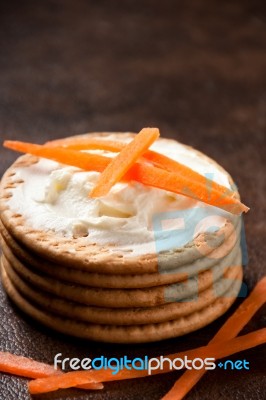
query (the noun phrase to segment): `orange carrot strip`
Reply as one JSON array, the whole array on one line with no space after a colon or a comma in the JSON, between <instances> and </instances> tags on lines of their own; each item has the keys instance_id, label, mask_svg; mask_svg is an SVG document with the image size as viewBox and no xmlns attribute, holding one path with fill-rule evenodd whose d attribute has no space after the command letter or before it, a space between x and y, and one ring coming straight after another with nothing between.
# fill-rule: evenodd
<instances>
[{"instance_id":1,"label":"orange carrot strip","mask_svg":"<svg viewBox=\"0 0 266 400\"><path fill-rule=\"evenodd\" d=\"M53 376L54 379L51 379L52 377L36 379L28 382L28 386L30 394L40 394L67 388L76 387L82 385L82 386L86 385L88 389L102 389L103 385L99 382L95 382L92 378L90 378L87 371L82 371L84 375L81 375L81 371L73 371L75 372L70 372L62 374L58 380L59 376Z\"/></svg>"},{"instance_id":2,"label":"orange carrot strip","mask_svg":"<svg viewBox=\"0 0 266 400\"><path fill-rule=\"evenodd\" d=\"M235 312L225 323L210 342L210 343L207 347L217 343L218 347L223 341L222 348L225 344L224 341L236 337L237 335L256 312L266 301L266 276L260 280L247 298L243 302ZM181 400L188 393L204 374L206 370L191 370L185 372L175 384L171 390L163 397L163 400Z\"/></svg>"},{"instance_id":3,"label":"orange carrot strip","mask_svg":"<svg viewBox=\"0 0 266 400\"><path fill-rule=\"evenodd\" d=\"M224 209L235 214L239 214L244 211L247 212L248 208L235 197L233 192L228 196L224 195L223 199L220 193L216 191L214 196L210 199L209 193L206 189L206 185L202 184L198 185L196 181L192 181L184 175L166 171L160 168L141 162L136 162L126 174L123 179L128 180L135 180L147 185L187 196ZM110 158L100 155L84 153L74 150L55 147L51 147L16 141L5 141L4 146L12 150L29 153L38 156L54 160L61 163L78 167L87 170L92 170L102 172L110 162ZM224 188L225 191L229 189Z\"/></svg>"},{"instance_id":4,"label":"orange carrot strip","mask_svg":"<svg viewBox=\"0 0 266 400\"><path fill-rule=\"evenodd\" d=\"M236 353L265 343L266 339L266 327L246 335L228 340L221 345L216 343L209 344L198 348L192 349L177 353L167 355L165 358L168 358L173 361L174 359L179 358L183 359L186 355L190 359L201 357L205 358L210 357L217 358L215 359L223 358ZM111 370L107 369L108 374L102 378L102 371L90 371L90 377L96 381L100 381L104 382L116 380L134 379L149 376L147 370L126 370L124 369L119 371L114 375ZM166 363L162 369L153 370L152 375L154 375L171 372L170 365Z\"/></svg>"},{"instance_id":5,"label":"orange carrot strip","mask_svg":"<svg viewBox=\"0 0 266 400\"><path fill-rule=\"evenodd\" d=\"M229 191L225 186L222 193L215 189L207 190L206 186L206 182L199 182L190 177L185 174L182 174L166 171L160 168L142 163L137 163L129 170L130 176L125 175L125 178L129 178L140 182L146 185L155 187L186 196L223 209L234 214L240 214L249 210L249 208L242 203L236 198L234 196L234 192ZM230 194L228 196L227 192L228 190Z\"/></svg>"},{"instance_id":6,"label":"orange carrot strip","mask_svg":"<svg viewBox=\"0 0 266 400\"><path fill-rule=\"evenodd\" d=\"M27 378L43 378L45 377L62 375L64 373L60 370L57 370L51 365L33 360L29 358L22 356L15 355L8 352L0 352L0 372L7 373ZM100 389L104 386L99 383L94 383L92 388L90 383L88 384L79 386L78 388L83 389Z\"/></svg>"},{"instance_id":7,"label":"orange carrot strip","mask_svg":"<svg viewBox=\"0 0 266 400\"><path fill-rule=\"evenodd\" d=\"M223 199L225 196L229 197L233 197L236 195L233 191L198 173L192 169L164 155L154 151L148 150L142 155L145 159L150 161L154 165L167 171L172 172L189 178L190 182L195 182L203 188L206 192L205 196L209 196L210 201L212 201L212 195L219 197ZM53 141L46 143L52 146L63 146L63 148L82 150L98 149L105 150L112 152L120 152L127 144L118 141L106 140L107 139L90 138L68 139L66 138Z\"/></svg>"},{"instance_id":8,"label":"orange carrot strip","mask_svg":"<svg viewBox=\"0 0 266 400\"><path fill-rule=\"evenodd\" d=\"M53 375L58 375L62 374L62 370L55 370L53 366L48 364L32 360L32 359L21 356L15 355L8 352L0 352L0 371L3 372L21 376L29 378L38 378L47 377Z\"/></svg>"},{"instance_id":9,"label":"orange carrot strip","mask_svg":"<svg viewBox=\"0 0 266 400\"><path fill-rule=\"evenodd\" d=\"M112 159L112 160L108 166L101 175L99 180L96 185L92 190L89 197L98 197L106 195L109 192L113 185L118 182L135 163L137 160L149 147L159 136L159 130L156 128L144 128L135 136L133 140L124 147L116 157Z\"/></svg>"},{"instance_id":10,"label":"orange carrot strip","mask_svg":"<svg viewBox=\"0 0 266 400\"><path fill-rule=\"evenodd\" d=\"M36 379L29 382L28 386L30 394L38 394L45 393L58 390L59 389L64 389L73 387L93 389L103 389L102 381L104 380L104 376L108 375L107 371L98 371L98 381L91 376L90 371L74 371L72 372L68 372L61 375L60 376L61 379L56 379L59 377L54 375L53 379L49 379L53 377ZM108 374L111 375L111 372Z\"/></svg>"},{"instance_id":11,"label":"orange carrot strip","mask_svg":"<svg viewBox=\"0 0 266 400\"><path fill-rule=\"evenodd\" d=\"M100 382L90 382L92 383L88 383L80 385L75 386L76 388L84 390L100 390L104 388L104 385Z\"/></svg>"},{"instance_id":12,"label":"orange carrot strip","mask_svg":"<svg viewBox=\"0 0 266 400\"><path fill-rule=\"evenodd\" d=\"M116 374L112 374L113 371L109 370L93 371L80 371L70 372L59 376L37 379L29 382L28 386L31 394L39 394L64 388L74 387L81 384L103 382L134 378L147 376L147 371L127 370L124 369ZM223 358L259 345L266 343L266 328L261 329L243 336L224 342L222 346L219 344L214 344L173 355L170 357L177 358L182 358L179 356L186 354L188 358L204 357ZM159 369L153 372L157 374L167 372L170 370L168 369L161 370Z\"/></svg>"},{"instance_id":13,"label":"orange carrot strip","mask_svg":"<svg viewBox=\"0 0 266 400\"><path fill-rule=\"evenodd\" d=\"M195 190L190 187L192 183L196 184L198 188L201 188L202 192L202 196L209 199L210 203L216 204L219 199L223 201L226 198L234 198L237 194L228 188L213 181L195 171L189 167L174 160L164 155L157 153L153 151L149 151L143 156L150 161L156 166L170 172L174 173L186 178L191 182L190 186L187 186L187 190Z\"/></svg>"},{"instance_id":14,"label":"orange carrot strip","mask_svg":"<svg viewBox=\"0 0 266 400\"><path fill-rule=\"evenodd\" d=\"M62 147L66 149L81 150L104 150L112 152L119 152L125 147L126 143L121 142L112 140L108 140L95 138L76 138L78 139L68 138L64 139L60 139L51 141L45 143L45 146L54 147Z\"/></svg>"},{"instance_id":15,"label":"orange carrot strip","mask_svg":"<svg viewBox=\"0 0 266 400\"><path fill-rule=\"evenodd\" d=\"M36 156L41 157L47 158L58 162L64 164L74 166L86 170L96 170L100 172L104 170L110 162L110 158L99 155L82 153L78 151L61 148L44 146L25 142L15 141L10 141L6 140L8 141L4 141L4 147L17 151L31 154Z\"/></svg>"},{"instance_id":16,"label":"orange carrot strip","mask_svg":"<svg viewBox=\"0 0 266 400\"><path fill-rule=\"evenodd\" d=\"M143 157L151 162L157 167L176 174L182 178L187 178L186 187L184 194L202 201L206 202L207 197L210 205L211 204L219 206L220 203L224 203L225 198L229 198L233 199L236 198L236 193L231 190L200 174L188 167L164 155L148 149L143 155ZM65 148L82 150L87 149L99 149L118 152L124 148L126 144L121 142L101 139L93 138L87 138L75 139L64 139L52 141L50 145L61 145ZM192 190L191 186L193 182L196 183L198 189L197 194ZM233 207L239 208L239 201L232 200ZM249 208L242 204L240 207L243 211L247 212ZM231 211L229 206L227 211ZM190 196L188 192L192 192Z\"/></svg>"}]
</instances>

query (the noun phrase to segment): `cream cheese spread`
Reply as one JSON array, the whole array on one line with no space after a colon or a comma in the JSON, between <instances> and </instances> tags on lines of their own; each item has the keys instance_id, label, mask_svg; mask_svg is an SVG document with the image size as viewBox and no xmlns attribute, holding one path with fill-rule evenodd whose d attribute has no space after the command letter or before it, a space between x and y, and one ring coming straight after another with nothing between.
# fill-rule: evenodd
<instances>
[{"instance_id":1,"label":"cream cheese spread","mask_svg":"<svg viewBox=\"0 0 266 400\"><path fill-rule=\"evenodd\" d=\"M33 228L47 231L52 230L59 234L69 237L86 236L88 241L101 244L110 243L116 246L134 249L136 253L140 253L154 250L154 217L162 215L161 213L169 212L173 217L168 229L180 229L180 236L184 231L177 226L180 221L179 214L175 220L175 211L182 210L191 210L191 216L187 219L193 219L195 209L200 208L204 211L202 220L197 223L193 233L194 237L210 228L217 230L224 225L226 219L233 219L232 215L227 212L181 195L150 187L134 181L115 184L107 196L100 198L90 198L89 194L99 177L99 173L93 171L87 172L74 167L67 166L42 158L37 163L27 167L18 167L15 179L19 178L25 181L12 190L13 194L9 201L9 209L21 214ZM160 139L152 145L151 149L163 154L186 165L200 173L227 187L230 187L228 175L208 158L196 151L173 140L165 139ZM125 141L131 140L128 135L123 135L110 134L106 139ZM112 157L113 153L99 151L99 153Z\"/></svg>"}]
</instances>

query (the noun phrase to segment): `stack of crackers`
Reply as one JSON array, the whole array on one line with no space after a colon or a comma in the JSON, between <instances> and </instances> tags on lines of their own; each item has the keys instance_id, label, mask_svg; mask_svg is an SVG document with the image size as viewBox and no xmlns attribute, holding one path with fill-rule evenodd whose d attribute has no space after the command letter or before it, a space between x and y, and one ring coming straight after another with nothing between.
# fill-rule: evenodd
<instances>
[{"instance_id":1,"label":"stack of crackers","mask_svg":"<svg viewBox=\"0 0 266 400\"><path fill-rule=\"evenodd\" d=\"M165 251L133 255L118 246L92 242L85 236L76 236L70 237L58 232L33 227L25 216L18 212L10 200L16 191L23 193L24 182L20 172L25 169L31 170L41 160L29 155L23 155L6 172L1 182L0 193L1 221L0 225L2 252L1 261L2 282L6 291L14 303L24 312L41 323L62 333L97 341L120 343L131 343L156 341L182 335L196 330L208 324L220 316L229 308L236 298L240 289L242 278L240 240L241 218L235 216L226 220L223 226L213 233L199 234L196 239L182 246Z\"/></svg>"}]
</instances>

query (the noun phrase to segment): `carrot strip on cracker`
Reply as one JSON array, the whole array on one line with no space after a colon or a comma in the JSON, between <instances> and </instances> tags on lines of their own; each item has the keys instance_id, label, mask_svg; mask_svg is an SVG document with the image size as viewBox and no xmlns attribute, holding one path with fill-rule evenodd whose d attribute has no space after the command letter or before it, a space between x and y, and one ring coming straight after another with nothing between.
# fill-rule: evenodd
<instances>
[{"instance_id":1,"label":"carrot strip on cracker","mask_svg":"<svg viewBox=\"0 0 266 400\"><path fill-rule=\"evenodd\" d=\"M143 155L143 158L147 160L157 167L169 172L172 172L180 176L189 178L189 182L195 182L201 189L201 193L197 195L199 199L202 196L209 197L210 202L214 201L215 205L219 199L223 199L226 197L235 197L235 192L198 173L189 167L160 153L148 149ZM122 142L112 140L93 138L83 138L79 139L60 139L46 143L46 145L55 146L61 146L66 149L85 150L104 150L112 152L118 152L125 148L126 144ZM187 190L192 191L190 186L187 185ZM243 211L248 211L248 208L243 209Z\"/></svg>"},{"instance_id":2,"label":"carrot strip on cracker","mask_svg":"<svg viewBox=\"0 0 266 400\"><path fill-rule=\"evenodd\" d=\"M198 173L189 167L162 154L148 149L143 155L143 158L151 162L155 166L169 172L172 172L178 175L181 180L185 177L189 179L189 185L186 181L186 185L183 190L185 195L189 195L190 192L195 195L190 196L206 202L206 197L208 197L209 203L219 206L219 201L222 202L225 197L233 198L237 195L233 191ZM49 142L49 145L63 146L63 148L81 150L93 150L97 149L115 152L121 151L126 145L125 143L117 141L93 138L83 138L81 139L62 139ZM192 182L195 182L198 189L196 194L195 192L195 188L191 188ZM241 205L242 211L246 212L249 210L247 206ZM235 207L239 206L239 201L235 202L232 200Z\"/></svg>"},{"instance_id":3,"label":"carrot strip on cracker","mask_svg":"<svg viewBox=\"0 0 266 400\"><path fill-rule=\"evenodd\" d=\"M121 142L113 140L100 139L96 138L75 138L77 139L69 138L61 139L49 141L45 143L45 146L54 147L61 147L66 149L81 150L104 150L112 152L119 152L125 147L126 143Z\"/></svg>"},{"instance_id":4,"label":"carrot strip on cracker","mask_svg":"<svg viewBox=\"0 0 266 400\"><path fill-rule=\"evenodd\" d=\"M89 197L98 197L106 195L110 190L113 185L118 182L135 163L149 147L159 136L159 130L156 128L144 128L136 135L134 139L123 148L116 157L112 159L112 160L106 169L102 173L98 182L91 192Z\"/></svg>"},{"instance_id":5,"label":"carrot strip on cracker","mask_svg":"<svg viewBox=\"0 0 266 400\"><path fill-rule=\"evenodd\" d=\"M109 370L93 371L77 371L66 373L60 376L54 376L33 380L28 383L29 391L32 394L39 394L64 388L76 387L78 385L83 385L87 383L95 383L136 378L147 376L147 371L143 370L139 371L135 370L127 370L123 369L114 375L112 370L108 369ZM266 343L266 327L243 336L224 342L222 346L218 343L176 354L170 356L172 359L184 357L185 354L188 358L196 357L212 357L217 359L229 356L241 351L249 349L262 344ZM161 370L160 368L153 373L157 374L169 372L169 366ZM176 399L176 397L171 398Z\"/></svg>"},{"instance_id":6,"label":"carrot strip on cracker","mask_svg":"<svg viewBox=\"0 0 266 400\"><path fill-rule=\"evenodd\" d=\"M239 208L239 201L237 198L235 203L234 200L237 195L233 191L198 173L189 167L162 154L148 149L143 155L146 160L151 161L153 165L166 171L178 174L179 179L183 182L184 176L190 182L186 182L182 193L205 202L207 197L210 205L211 204L219 206L219 202L224 203L225 198L231 198L227 208L230 209L230 205L238 209L242 207L242 211L246 212L250 209L242 204ZM126 144L122 142L110 140L93 138L83 138L79 139L63 139L47 142L52 145L61 145L65 148L82 150L97 149L105 150L113 152L118 152L125 148ZM197 189L190 187L195 182Z\"/></svg>"},{"instance_id":7,"label":"carrot strip on cracker","mask_svg":"<svg viewBox=\"0 0 266 400\"><path fill-rule=\"evenodd\" d=\"M222 342L222 348L226 343L223 341L229 340L237 336L238 334L256 312L266 301L266 276L260 280L247 298L243 301L239 307L225 323L210 342L209 345L216 344L219 346ZM163 398L163 400L181 400L192 388L200 379L205 374L205 370L187 370L180 378L173 387Z\"/></svg>"},{"instance_id":8,"label":"carrot strip on cracker","mask_svg":"<svg viewBox=\"0 0 266 400\"><path fill-rule=\"evenodd\" d=\"M40 157L46 158L60 163L77 167L86 170L92 170L101 172L106 168L110 161L110 159L101 155L92 154L88 154L73 150L55 147L51 147L24 142L18 141L9 141L4 141L4 146L12 150L24 153L28 153Z\"/></svg>"},{"instance_id":9,"label":"carrot strip on cracker","mask_svg":"<svg viewBox=\"0 0 266 400\"><path fill-rule=\"evenodd\" d=\"M207 204L221 208L234 214L240 214L249 210L249 208L242 203L241 203L239 199L235 197L235 193L225 187L220 191L211 188L209 191L206 185L206 179L204 184L192 179L184 174L179 174L161 169L154 166L142 163L137 163L129 170L129 178L127 175L124 177L133 179L146 185L158 188L189 197L203 202Z\"/></svg>"},{"instance_id":10,"label":"carrot strip on cracker","mask_svg":"<svg viewBox=\"0 0 266 400\"><path fill-rule=\"evenodd\" d=\"M180 173L178 173L178 163L165 156L156 153L156 156L151 155L158 165L165 166L167 170L151 165L142 161L134 164L126 173L123 179L130 181L135 180L145 185L154 187L190 197L208 204L218 207L235 214L239 214L249 210L236 196L235 192L231 191L227 188L208 180L207 179L184 165L180 164ZM50 159L65 164L75 166L82 169L103 172L110 162L112 162L110 158L102 155L90 154L70 149L45 145L38 145L15 141L5 141L4 146L13 150L23 152ZM147 151L145 155L149 154L155 152ZM168 170L175 168L174 172ZM125 146L122 151L126 149Z\"/></svg>"}]
</instances>

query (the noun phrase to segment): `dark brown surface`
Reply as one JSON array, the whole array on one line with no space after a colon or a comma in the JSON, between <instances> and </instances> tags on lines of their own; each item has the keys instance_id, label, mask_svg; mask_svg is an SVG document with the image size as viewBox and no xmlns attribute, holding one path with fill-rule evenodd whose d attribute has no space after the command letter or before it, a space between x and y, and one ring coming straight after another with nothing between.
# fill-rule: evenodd
<instances>
[{"instance_id":1,"label":"dark brown surface","mask_svg":"<svg viewBox=\"0 0 266 400\"><path fill-rule=\"evenodd\" d=\"M237 183L244 202L252 208L245 219L249 255L249 264L244 273L249 290L265 272L265 188L266 84L266 9L264 1L142 1L137 4L133 1L114 2L102 1L49 1L40 2L1 2L0 41L0 139L18 139L42 142L52 138L99 130L137 130L148 125L158 126L163 136L176 138L201 150L214 158L232 174ZM1 290L0 295L0 333L1 349L28 356L51 363L55 354L59 352L68 357L123 356L163 355L206 343L230 313L204 329L184 337L148 345L118 346L78 341L58 335L39 326L23 315L13 306ZM265 347L260 347L232 357L250 360L250 371L223 371L219 369L208 373L187 397L192 400L203 399L231 399L264 400L266 390ZM85 394L76 390L35 397L39 399L93 399L97 400L116 399L158 399L169 389L180 374L176 372L164 376L134 381L107 384L103 392ZM6 375L1 375L0 399L28 399L26 381ZM244 330L246 332L266 325L265 309L259 312ZM1 174L16 157L12 152L0 149Z\"/></svg>"}]
</instances>

